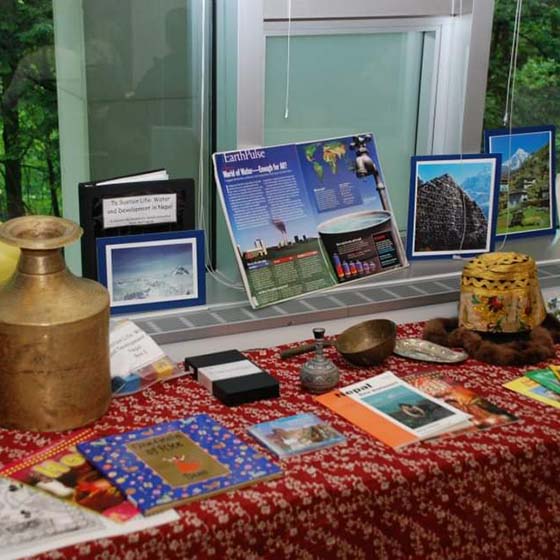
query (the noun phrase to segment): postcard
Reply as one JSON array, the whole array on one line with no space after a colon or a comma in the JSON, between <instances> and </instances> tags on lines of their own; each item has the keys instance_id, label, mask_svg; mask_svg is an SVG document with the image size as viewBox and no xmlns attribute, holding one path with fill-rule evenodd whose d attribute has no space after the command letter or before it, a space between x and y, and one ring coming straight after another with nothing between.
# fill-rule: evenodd
<instances>
[{"instance_id":1,"label":"postcard","mask_svg":"<svg viewBox=\"0 0 560 560\"><path fill-rule=\"evenodd\" d=\"M260 423L250 427L247 431L281 458L309 452L343 442L347 439L328 424L312 413L303 413L297 415L280 418L267 422Z\"/></svg>"}]
</instances>

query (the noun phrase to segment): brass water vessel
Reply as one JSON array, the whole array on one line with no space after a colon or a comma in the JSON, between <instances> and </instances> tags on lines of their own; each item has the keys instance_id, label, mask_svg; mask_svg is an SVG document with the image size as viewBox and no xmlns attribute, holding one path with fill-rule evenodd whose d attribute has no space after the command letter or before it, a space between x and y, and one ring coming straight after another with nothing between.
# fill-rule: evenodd
<instances>
[{"instance_id":1,"label":"brass water vessel","mask_svg":"<svg viewBox=\"0 0 560 560\"><path fill-rule=\"evenodd\" d=\"M0 292L0 427L38 431L60 431L79 427L95 420L104 414L110 403L111 393L109 359L109 297L105 288L96 282L76 277L66 267L61 248L79 239L83 230L70 220L48 216L26 216L10 220L0 226L0 240L20 247L21 254L17 269L11 279Z\"/></svg>"}]
</instances>

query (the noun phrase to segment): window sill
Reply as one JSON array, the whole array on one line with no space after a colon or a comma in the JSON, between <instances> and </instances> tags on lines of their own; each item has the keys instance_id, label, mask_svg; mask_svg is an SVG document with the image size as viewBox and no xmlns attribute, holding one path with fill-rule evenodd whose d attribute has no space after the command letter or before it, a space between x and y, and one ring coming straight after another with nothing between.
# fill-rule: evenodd
<instances>
[{"instance_id":1,"label":"window sill","mask_svg":"<svg viewBox=\"0 0 560 560\"><path fill-rule=\"evenodd\" d=\"M165 344L303 324L391 312L397 310L458 301L460 276L465 260L444 260L414 261L408 268L358 281L346 286L312 294L257 310L251 309L244 291L226 288L211 278L207 279L208 306L202 309L183 309L170 312L130 316L160 344ZM502 248L498 245L497 250L522 252L531 255L538 263L540 284L543 289L560 286L560 243L555 236L511 240Z\"/></svg>"}]
</instances>

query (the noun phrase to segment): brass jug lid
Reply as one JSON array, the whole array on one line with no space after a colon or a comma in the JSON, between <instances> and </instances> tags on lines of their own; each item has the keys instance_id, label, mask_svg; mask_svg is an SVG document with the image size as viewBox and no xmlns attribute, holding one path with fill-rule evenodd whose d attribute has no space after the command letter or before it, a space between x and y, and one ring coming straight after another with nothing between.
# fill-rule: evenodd
<instances>
[{"instance_id":1,"label":"brass jug lid","mask_svg":"<svg viewBox=\"0 0 560 560\"><path fill-rule=\"evenodd\" d=\"M54 216L34 215L30 216L24 216L12 219L0 225L0 240L23 249L42 250L57 249L71 244L80 238L83 232L82 228L72 221Z\"/></svg>"}]
</instances>

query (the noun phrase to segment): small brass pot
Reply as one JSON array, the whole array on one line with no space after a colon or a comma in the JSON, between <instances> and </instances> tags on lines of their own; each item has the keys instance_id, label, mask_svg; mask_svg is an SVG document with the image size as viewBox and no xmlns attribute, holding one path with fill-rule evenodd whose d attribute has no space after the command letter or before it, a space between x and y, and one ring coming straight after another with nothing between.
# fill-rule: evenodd
<instances>
[{"instance_id":1,"label":"small brass pot","mask_svg":"<svg viewBox=\"0 0 560 560\"><path fill-rule=\"evenodd\" d=\"M7 428L38 431L60 431L79 427L95 420L104 414L109 405L111 396L108 331L109 323L109 297L105 288L96 282L76 277L66 268L61 248L78 240L82 232L78 225L66 219L47 216L26 216L10 220L0 226L0 240L20 247L21 253L16 272L0 293L0 425Z\"/></svg>"}]
</instances>

